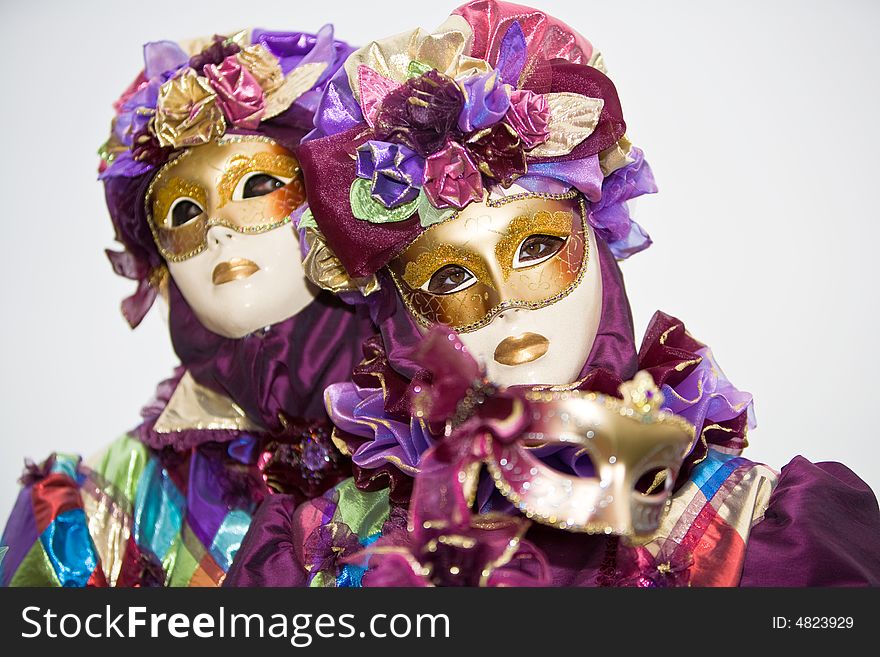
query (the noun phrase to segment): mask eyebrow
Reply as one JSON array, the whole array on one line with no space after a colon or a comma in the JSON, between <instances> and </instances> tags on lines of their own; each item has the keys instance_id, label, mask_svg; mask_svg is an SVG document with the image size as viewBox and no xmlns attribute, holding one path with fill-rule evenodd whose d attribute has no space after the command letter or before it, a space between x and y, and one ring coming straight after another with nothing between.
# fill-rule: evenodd
<instances>
[{"instance_id":1,"label":"mask eyebrow","mask_svg":"<svg viewBox=\"0 0 880 657\"><path fill-rule=\"evenodd\" d=\"M238 183L244 175L254 172L261 172L287 179L295 178L300 170L298 162L293 156L267 151L261 151L250 156L241 154L235 155L228 160L223 168L223 173L217 184L218 199L218 208L222 207L231 200L236 187Z\"/></svg>"},{"instance_id":2,"label":"mask eyebrow","mask_svg":"<svg viewBox=\"0 0 880 657\"><path fill-rule=\"evenodd\" d=\"M437 248L422 253L413 261L407 263L402 278L411 289L418 290L438 271L446 265L458 265L466 268L470 271L484 284L494 289L494 285L490 274L481 256L474 252L451 245L447 243L442 243Z\"/></svg>"},{"instance_id":3,"label":"mask eyebrow","mask_svg":"<svg viewBox=\"0 0 880 657\"><path fill-rule=\"evenodd\" d=\"M495 247L496 258L502 270L505 280L509 277L516 252L523 240L531 235L540 234L563 238L567 238L571 235L573 222L573 212L569 210L560 210L552 212L541 210L530 215L523 214L516 217L511 221L504 235L497 243Z\"/></svg>"},{"instance_id":4,"label":"mask eyebrow","mask_svg":"<svg viewBox=\"0 0 880 657\"><path fill-rule=\"evenodd\" d=\"M165 225L167 214L176 199L186 197L191 198L201 204L203 209L206 203L207 195L205 188L198 183L178 176L174 176L160 183L157 189L152 191L152 220L156 226Z\"/></svg>"}]
</instances>

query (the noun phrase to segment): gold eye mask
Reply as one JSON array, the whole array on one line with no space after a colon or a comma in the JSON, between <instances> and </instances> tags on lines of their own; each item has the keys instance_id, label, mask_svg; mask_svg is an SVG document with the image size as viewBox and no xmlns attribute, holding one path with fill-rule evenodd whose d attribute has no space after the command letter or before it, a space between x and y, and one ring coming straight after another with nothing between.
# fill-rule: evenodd
<instances>
[{"instance_id":1,"label":"gold eye mask","mask_svg":"<svg viewBox=\"0 0 880 657\"><path fill-rule=\"evenodd\" d=\"M558 195L523 194L481 204L472 204L454 218L429 228L389 265L389 270L407 308L419 324L426 327L440 322L461 332L476 330L488 324L499 313L508 308L540 308L564 298L578 285L586 269L589 253L583 201L576 197L576 192ZM546 236L565 240L553 255L534 264L523 262L514 268L516 256L526 240L533 236ZM457 291L444 294L430 292L423 287L436 274L449 265L460 266L469 272L471 284Z\"/></svg>"},{"instance_id":2,"label":"gold eye mask","mask_svg":"<svg viewBox=\"0 0 880 657\"><path fill-rule=\"evenodd\" d=\"M159 251L167 261L178 262L199 255L207 246L207 233L212 226L222 226L240 233L263 233L289 223L291 213L305 201L305 192L298 163L294 156L271 140L260 136L235 136L188 149L162 167L152 181L145 199L148 221ZM233 200L234 192L246 175L257 172L291 181L269 193L245 199ZM171 226L168 214L177 200L186 198L194 202L204 211L180 226Z\"/></svg>"}]
</instances>

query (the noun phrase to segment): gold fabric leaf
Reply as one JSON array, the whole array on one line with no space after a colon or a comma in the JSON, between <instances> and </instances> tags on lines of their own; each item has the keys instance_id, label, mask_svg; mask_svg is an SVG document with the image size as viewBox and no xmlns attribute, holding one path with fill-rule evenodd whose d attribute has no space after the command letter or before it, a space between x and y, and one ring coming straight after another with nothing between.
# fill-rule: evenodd
<instances>
[{"instance_id":1,"label":"gold fabric leaf","mask_svg":"<svg viewBox=\"0 0 880 657\"><path fill-rule=\"evenodd\" d=\"M601 170L604 176L608 176L613 172L635 161L631 156L632 144L624 134L615 144L600 152L599 157Z\"/></svg>"},{"instance_id":2,"label":"gold fabric leaf","mask_svg":"<svg viewBox=\"0 0 880 657\"><path fill-rule=\"evenodd\" d=\"M243 48L236 56L240 64L252 74L262 89L264 94L268 95L274 92L283 84L285 79L277 58L269 52L267 48L261 44L255 44Z\"/></svg>"},{"instance_id":3,"label":"gold fabric leaf","mask_svg":"<svg viewBox=\"0 0 880 657\"><path fill-rule=\"evenodd\" d=\"M547 141L537 146L528 152L529 157L554 157L568 154L594 131L598 122L605 101L569 92L544 94L550 109L548 125L549 135Z\"/></svg>"},{"instance_id":4,"label":"gold fabric leaf","mask_svg":"<svg viewBox=\"0 0 880 657\"><path fill-rule=\"evenodd\" d=\"M453 15L431 34L421 28L395 35L379 41L374 41L354 52L346 61L344 65L354 97L360 100L358 73L359 66L364 65L381 75L403 85L409 77L409 66L413 59L454 79L470 72L487 72L492 70L488 63L463 54L470 50L473 32L468 23L461 16Z\"/></svg>"},{"instance_id":5,"label":"gold fabric leaf","mask_svg":"<svg viewBox=\"0 0 880 657\"><path fill-rule=\"evenodd\" d=\"M284 79L283 83L274 91L266 96L266 106L262 121L274 117L288 109L294 101L312 88L316 83L328 65L324 62L315 62L301 65L290 72Z\"/></svg>"},{"instance_id":6,"label":"gold fabric leaf","mask_svg":"<svg viewBox=\"0 0 880 657\"><path fill-rule=\"evenodd\" d=\"M359 291L365 296L379 290L379 283L375 276L360 278L351 278L346 271L338 258L326 243L320 232L313 229L306 229L305 238L309 247L308 253L303 261L304 272L308 280L319 287L335 294L348 291Z\"/></svg>"}]
</instances>

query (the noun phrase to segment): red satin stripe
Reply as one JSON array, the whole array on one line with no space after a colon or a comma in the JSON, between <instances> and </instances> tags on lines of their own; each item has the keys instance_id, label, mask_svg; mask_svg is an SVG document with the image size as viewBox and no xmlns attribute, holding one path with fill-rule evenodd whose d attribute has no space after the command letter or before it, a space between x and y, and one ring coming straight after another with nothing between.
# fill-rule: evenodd
<instances>
[{"instance_id":1,"label":"red satin stripe","mask_svg":"<svg viewBox=\"0 0 880 657\"><path fill-rule=\"evenodd\" d=\"M69 476L59 473L55 473L47 476L35 484L32 489L31 496L36 525L38 533L42 533L60 514L73 509L83 509L81 496L77 484Z\"/></svg>"}]
</instances>

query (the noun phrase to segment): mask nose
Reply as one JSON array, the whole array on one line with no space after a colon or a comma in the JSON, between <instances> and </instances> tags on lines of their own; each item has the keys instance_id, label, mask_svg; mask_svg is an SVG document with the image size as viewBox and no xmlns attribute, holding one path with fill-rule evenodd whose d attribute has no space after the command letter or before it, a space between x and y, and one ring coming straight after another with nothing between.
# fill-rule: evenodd
<instances>
[{"instance_id":1,"label":"mask nose","mask_svg":"<svg viewBox=\"0 0 880 657\"><path fill-rule=\"evenodd\" d=\"M235 231L227 227L214 225L208 229L207 236L208 248L212 250L220 248L229 243L235 238Z\"/></svg>"}]
</instances>

